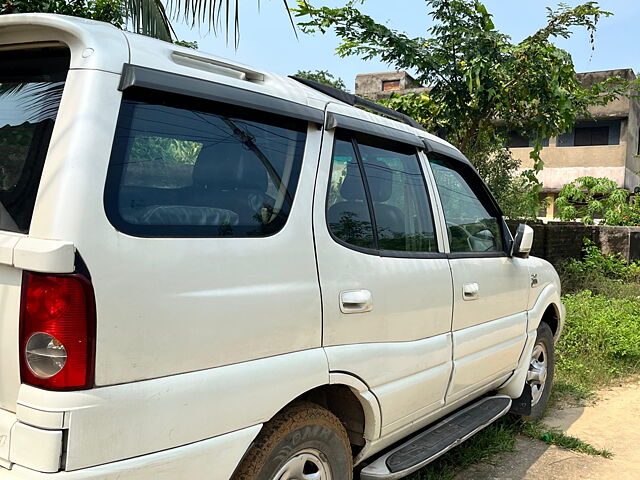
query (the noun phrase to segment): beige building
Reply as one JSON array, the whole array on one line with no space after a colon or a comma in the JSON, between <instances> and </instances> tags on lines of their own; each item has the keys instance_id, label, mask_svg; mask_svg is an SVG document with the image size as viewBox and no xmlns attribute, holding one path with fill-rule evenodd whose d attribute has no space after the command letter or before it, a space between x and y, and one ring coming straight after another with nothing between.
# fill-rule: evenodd
<instances>
[{"instance_id":1,"label":"beige building","mask_svg":"<svg viewBox=\"0 0 640 480\"><path fill-rule=\"evenodd\" d=\"M545 196L553 200L563 185L583 176L606 177L616 182L618 186L632 191L640 185L640 135L640 102L636 99L620 98L604 106L590 108L591 118L579 120L571 132L554 138L544 140L544 146L541 155L546 165L539 175L544 187ZM403 71L363 74L356 76L356 94L375 99L383 98L393 93L400 94L426 90L426 88L417 84L412 77ZM631 80L637 78L632 69L620 69L577 74L585 87L612 76L619 76ZM529 168L532 164L529 155L531 148L529 140L516 134L510 134L510 148L514 156L521 161L522 168ZM553 217L553 202L551 202L546 216Z\"/></svg>"}]
</instances>

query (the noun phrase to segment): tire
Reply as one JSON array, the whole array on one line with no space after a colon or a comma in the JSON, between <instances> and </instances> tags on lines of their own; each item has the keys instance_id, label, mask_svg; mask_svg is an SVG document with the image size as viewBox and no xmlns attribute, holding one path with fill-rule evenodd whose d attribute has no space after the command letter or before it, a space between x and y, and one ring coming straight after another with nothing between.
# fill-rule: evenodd
<instances>
[{"instance_id":1,"label":"tire","mask_svg":"<svg viewBox=\"0 0 640 480\"><path fill-rule=\"evenodd\" d=\"M321 480L353 480L353 459L347 434L339 419L330 412L316 404L308 402L297 402L276 415L273 419L266 423L234 474L231 480L273 480L288 479L305 480L309 478ZM284 475L287 469L296 475Z\"/></svg>"},{"instance_id":2,"label":"tire","mask_svg":"<svg viewBox=\"0 0 640 480\"><path fill-rule=\"evenodd\" d=\"M538 326L536 341L530 362L530 366L525 387L531 389L531 413L523 418L533 420L541 418L548 403L552 388L555 368L554 341L553 334L548 324L543 322ZM540 379L541 366L545 368L544 378Z\"/></svg>"}]
</instances>

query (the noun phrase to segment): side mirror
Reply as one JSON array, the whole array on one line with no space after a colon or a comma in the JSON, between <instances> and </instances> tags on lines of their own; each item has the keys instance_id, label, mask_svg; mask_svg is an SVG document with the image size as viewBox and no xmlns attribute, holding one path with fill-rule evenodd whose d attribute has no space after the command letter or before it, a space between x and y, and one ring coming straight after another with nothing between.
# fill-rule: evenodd
<instances>
[{"instance_id":1,"label":"side mirror","mask_svg":"<svg viewBox=\"0 0 640 480\"><path fill-rule=\"evenodd\" d=\"M523 258L527 258L529 256L533 243L534 230L529 226L524 224L520 224L517 229L516 234L512 247L511 255Z\"/></svg>"}]
</instances>

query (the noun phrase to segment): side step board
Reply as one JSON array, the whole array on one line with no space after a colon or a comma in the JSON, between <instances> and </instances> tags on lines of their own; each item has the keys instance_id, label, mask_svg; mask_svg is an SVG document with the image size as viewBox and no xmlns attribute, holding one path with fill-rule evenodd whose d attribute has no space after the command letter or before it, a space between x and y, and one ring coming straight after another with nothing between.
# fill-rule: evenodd
<instances>
[{"instance_id":1,"label":"side step board","mask_svg":"<svg viewBox=\"0 0 640 480\"><path fill-rule=\"evenodd\" d=\"M421 468L461 443L508 412L511 406L512 400L506 396L492 396L481 400L447 417L432 427L418 434L398 447L383 455L367 466L360 473L360 480L395 479L403 478Z\"/></svg>"}]
</instances>

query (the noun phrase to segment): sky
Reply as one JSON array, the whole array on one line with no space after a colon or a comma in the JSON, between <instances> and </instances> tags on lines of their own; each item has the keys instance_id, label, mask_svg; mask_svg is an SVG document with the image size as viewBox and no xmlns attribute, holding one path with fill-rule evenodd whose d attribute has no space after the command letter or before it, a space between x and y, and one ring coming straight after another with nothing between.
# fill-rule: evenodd
<instances>
[{"instance_id":1,"label":"sky","mask_svg":"<svg viewBox=\"0 0 640 480\"><path fill-rule=\"evenodd\" d=\"M260 10L256 1L240 0L240 45L235 49L232 34L227 44L224 32L210 33L208 26L192 29L182 21L173 22L179 39L198 42L200 50L238 61L257 68L288 75L300 70L326 70L343 79L352 91L356 74L388 71L394 69L376 60L364 61L356 57L340 58L334 52L340 40L332 33L308 35L299 31L296 38L281 0L260 0ZM633 68L636 73L640 73L640 46L636 35L640 24L640 0L600 0L601 8L614 13L611 17L601 19L597 31L594 51L592 51L587 32L583 29L576 28L570 40L559 39L554 43L571 53L577 72L622 68ZM496 28L518 42L546 24L546 6L556 6L548 0L485 0L484 4L492 15ZM359 8L377 21L413 36L426 36L431 20L424 0L368 0ZM312 6L343 6L346 0L311 0ZM564 0L573 7L584 2ZM295 5L295 0L289 0L290 5ZM394 9L388 5L397 5Z\"/></svg>"}]
</instances>

